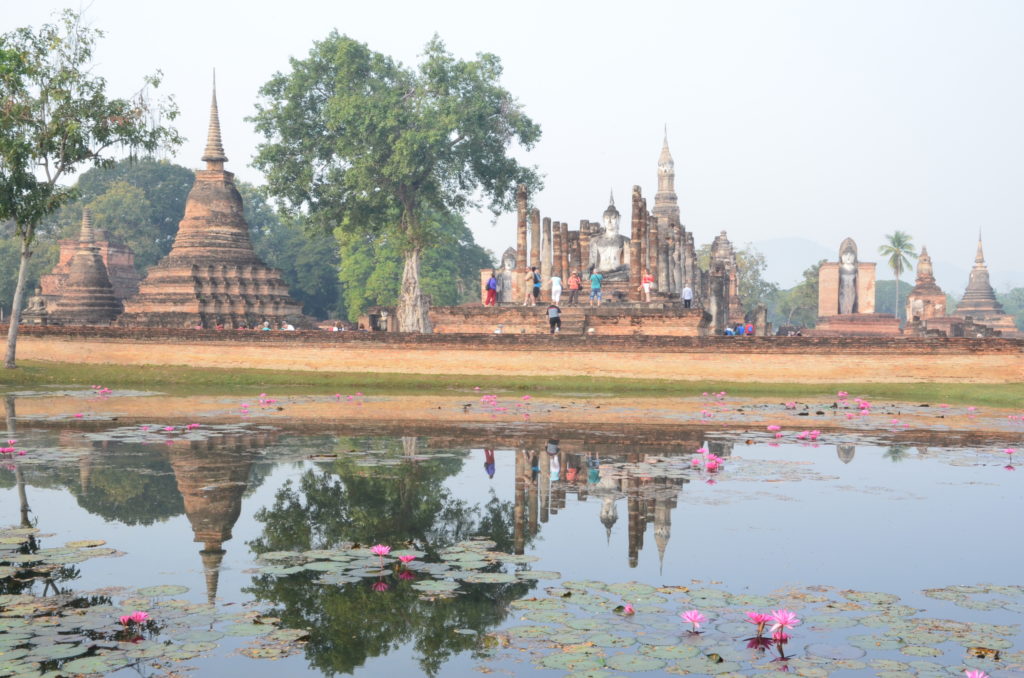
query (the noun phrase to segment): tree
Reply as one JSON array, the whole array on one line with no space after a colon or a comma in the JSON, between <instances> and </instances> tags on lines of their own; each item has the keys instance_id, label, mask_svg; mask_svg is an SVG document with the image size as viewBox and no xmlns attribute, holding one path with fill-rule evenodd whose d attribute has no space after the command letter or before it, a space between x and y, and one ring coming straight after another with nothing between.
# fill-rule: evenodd
<instances>
[{"instance_id":1,"label":"tree","mask_svg":"<svg viewBox=\"0 0 1024 678\"><path fill-rule=\"evenodd\" d=\"M468 301L479 301L479 270L494 265L490 254L476 243L470 230L459 216L446 214L438 216L426 216L438 222L433 226L437 234L435 242L424 250L422 259L423 263L422 288L435 304L452 305ZM354 322L368 306L392 306L398 300L401 289L402 253L400 245L393 237L348 236L340 232L341 246L340 278L349 319Z\"/></svg>"},{"instance_id":2,"label":"tree","mask_svg":"<svg viewBox=\"0 0 1024 678\"><path fill-rule=\"evenodd\" d=\"M763 275L767 267L767 263L764 254L748 242L742 249L735 250L737 273L737 290L742 303L745 313L750 313L760 304L767 304L778 292L778 285L764 279ZM697 250L697 260L700 267L705 270L709 270L710 262L711 244L704 244Z\"/></svg>"},{"instance_id":3,"label":"tree","mask_svg":"<svg viewBox=\"0 0 1024 678\"><path fill-rule=\"evenodd\" d=\"M28 26L0 35L0 221L13 220L21 247L18 279L13 299L5 362L6 368L14 368L18 328L26 278L38 225L46 216L74 198L74 190L59 183L84 165L107 166L114 162L106 155L114 148L151 151L181 142L177 131L161 122L175 118L178 110L172 101L153 103L147 96L148 87L159 87L159 74L144 78L145 86L131 98L107 98L105 79L92 73L92 50L102 32L83 25L79 14L65 10L58 23L43 25L37 32Z\"/></svg>"},{"instance_id":4,"label":"tree","mask_svg":"<svg viewBox=\"0 0 1024 678\"><path fill-rule=\"evenodd\" d=\"M818 313L819 269L825 260L821 260L803 271L801 282L789 289L780 291L775 298L775 303L771 310L774 323L790 326L797 324L807 327L811 327L815 325Z\"/></svg>"},{"instance_id":5,"label":"tree","mask_svg":"<svg viewBox=\"0 0 1024 678\"><path fill-rule=\"evenodd\" d=\"M278 73L261 88L254 122L267 141L259 146L254 165L266 173L269 192L293 211L305 211L321 229L393 239L404 256L397 316L401 331L430 331L420 278L421 255L438 237L432 221L424 217L429 211L460 214L466 209L486 205L495 215L512 208L516 183L539 186L538 175L508 154L514 144L529 150L540 137L540 128L524 113L516 100L498 83L503 69L497 56L481 53L472 61L455 60L436 35L426 46L419 68L408 68L348 37L332 32L325 40L315 43L306 60L292 59L290 74Z\"/></svg>"},{"instance_id":6,"label":"tree","mask_svg":"<svg viewBox=\"0 0 1024 678\"><path fill-rule=\"evenodd\" d=\"M887 262L895 277L896 281L895 314L898 320L900 315L899 292L899 282L901 274L911 267L911 258L917 258L917 254L912 243L912 237L899 230L897 230L885 237L888 243L879 247L879 255L888 258Z\"/></svg>"}]
</instances>

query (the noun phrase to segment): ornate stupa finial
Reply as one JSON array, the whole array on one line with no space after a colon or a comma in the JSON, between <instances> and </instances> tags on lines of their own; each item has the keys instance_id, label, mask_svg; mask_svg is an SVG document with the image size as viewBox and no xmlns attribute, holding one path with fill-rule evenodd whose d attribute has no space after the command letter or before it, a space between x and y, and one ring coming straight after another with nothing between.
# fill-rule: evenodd
<instances>
[{"instance_id":1,"label":"ornate stupa finial","mask_svg":"<svg viewBox=\"0 0 1024 678\"><path fill-rule=\"evenodd\" d=\"M223 163L228 160L224 152L221 135L216 92L216 83L214 70L213 87L207 143L201 160L207 163L207 170L218 170L223 169Z\"/></svg>"},{"instance_id":2,"label":"ornate stupa finial","mask_svg":"<svg viewBox=\"0 0 1024 678\"><path fill-rule=\"evenodd\" d=\"M984 264L985 262L983 251L982 242L982 238L980 228L979 230L979 234L976 255L975 260L975 264Z\"/></svg>"},{"instance_id":3,"label":"ornate stupa finial","mask_svg":"<svg viewBox=\"0 0 1024 678\"><path fill-rule=\"evenodd\" d=\"M91 213L88 208L83 208L81 229L79 242L83 244L92 244L95 240L92 222Z\"/></svg>"},{"instance_id":4,"label":"ornate stupa finial","mask_svg":"<svg viewBox=\"0 0 1024 678\"><path fill-rule=\"evenodd\" d=\"M664 133L663 144L658 161L659 169L663 172L673 168L674 164L669 147L667 137L667 125L666 123Z\"/></svg>"},{"instance_id":5,"label":"ornate stupa finial","mask_svg":"<svg viewBox=\"0 0 1024 678\"><path fill-rule=\"evenodd\" d=\"M614 208L614 202L613 189L610 189L609 206L609 207Z\"/></svg>"}]
</instances>

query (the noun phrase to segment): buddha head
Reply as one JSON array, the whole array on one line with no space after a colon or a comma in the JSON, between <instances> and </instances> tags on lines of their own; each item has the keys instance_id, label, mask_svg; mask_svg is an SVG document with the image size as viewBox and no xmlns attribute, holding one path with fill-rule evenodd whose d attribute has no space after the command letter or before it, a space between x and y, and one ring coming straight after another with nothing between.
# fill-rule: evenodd
<instances>
[{"instance_id":1,"label":"buddha head","mask_svg":"<svg viewBox=\"0 0 1024 678\"><path fill-rule=\"evenodd\" d=\"M857 248L855 242L850 238L846 238L841 244L839 251L839 259L841 264L845 267L849 267L855 265L857 261Z\"/></svg>"},{"instance_id":2,"label":"buddha head","mask_svg":"<svg viewBox=\"0 0 1024 678\"><path fill-rule=\"evenodd\" d=\"M516 261L516 251L514 248L508 247L502 256L502 270L511 271L515 269Z\"/></svg>"},{"instance_id":3,"label":"buddha head","mask_svg":"<svg viewBox=\"0 0 1024 678\"><path fill-rule=\"evenodd\" d=\"M617 236L619 231L620 215L614 204L613 194L610 194L610 202L602 217L603 229L603 235L606 237Z\"/></svg>"}]
</instances>

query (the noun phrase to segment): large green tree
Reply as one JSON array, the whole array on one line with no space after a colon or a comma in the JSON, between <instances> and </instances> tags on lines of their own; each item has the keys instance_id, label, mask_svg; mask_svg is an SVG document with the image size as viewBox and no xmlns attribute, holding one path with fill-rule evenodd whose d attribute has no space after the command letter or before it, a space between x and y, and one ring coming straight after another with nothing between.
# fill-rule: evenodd
<instances>
[{"instance_id":1,"label":"large green tree","mask_svg":"<svg viewBox=\"0 0 1024 678\"><path fill-rule=\"evenodd\" d=\"M267 141L260 145L254 164L266 173L269 191L292 210L305 212L325 231L341 230L353 234L386 235L396 241L404 256L397 316L402 331L430 331L420 277L421 255L439 237L428 212L461 213L468 208L486 206L496 214L512 208L516 183L538 186L538 174L509 155L514 145L530 149L540 137L540 129L499 81L503 70L499 58L488 53L469 61L456 59L436 36L427 44L418 68L407 67L355 40L334 32L313 46L307 58L291 60L291 73L278 73L262 87L254 122Z\"/></svg>"},{"instance_id":2,"label":"large green tree","mask_svg":"<svg viewBox=\"0 0 1024 678\"><path fill-rule=\"evenodd\" d=\"M778 285L765 279L764 274L767 268L767 263L764 254L748 242L743 248L735 250L735 254L737 270L737 291L741 300L745 313L750 313L760 304L768 305L778 292ZM697 250L697 258L698 264L705 272L710 266L711 244L704 244Z\"/></svg>"},{"instance_id":3,"label":"large green tree","mask_svg":"<svg viewBox=\"0 0 1024 678\"><path fill-rule=\"evenodd\" d=\"M108 98L105 79L93 73L92 52L102 32L82 24L80 15L67 10L56 23L16 29L0 36L0 221L12 220L21 245L18 279L13 299L4 367L15 368L16 343L25 284L37 228L44 218L74 197L74 190L60 182L85 165L103 166L113 163L109 155L114 149L153 150L181 142L176 130L160 122L176 118L177 109L173 102L150 102L146 91L159 85L159 76L145 77L145 87L129 98Z\"/></svg>"},{"instance_id":4,"label":"large green tree","mask_svg":"<svg viewBox=\"0 0 1024 678\"><path fill-rule=\"evenodd\" d=\"M900 318L900 305L899 300L900 276L911 267L911 259L917 259L917 254L911 236L900 230L897 230L886 236L887 243L879 247L879 254L887 258L887 262L895 277L896 287L894 299L896 307L895 312L896 317Z\"/></svg>"},{"instance_id":5,"label":"large green tree","mask_svg":"<svg viewBox=\"0 0 1024 678\"><path fill-rule=\"evenodd\" d=\"M421 285L425 294L429 295L433 303L441 305L453 305L469 301L479 301L479 270L495 265L490 254L476 243L472 233L462 218L456 215L427 216L435 221L436 238L433 243L425 248L422 257L423 270ZM340 278L349 319L354 322L368 306L393 306L400 297L403 255L401 243L387 233L376 237L368 235L350 235L339 232L341 244Z\"/></svg>"},{"instance_id":6,"label":"large green tree","mask_svg":"<svg viewBox=\"0 0 1024 678\"><path fill-rule=\"evenodd\" d=\"M804 270L801 281L793 287L786 290L780 290L773 296L773 302L769 308L770 317L775 325L815 327L818 311L819 270L825 259Z\"/></svg>"}]
</instances>

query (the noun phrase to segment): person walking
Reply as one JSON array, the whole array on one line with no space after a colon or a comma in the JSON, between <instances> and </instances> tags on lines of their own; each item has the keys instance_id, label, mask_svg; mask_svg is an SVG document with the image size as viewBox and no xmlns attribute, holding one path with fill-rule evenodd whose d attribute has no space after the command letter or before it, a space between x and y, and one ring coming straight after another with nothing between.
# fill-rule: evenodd
<instances>
[{"instance_id":1,"label":"person walking","mask_svg":"<svg viewBox=\"0 0 1024 678\"><path fill-rule=\"evenodd\" d=\"M568 280L569 296L569 305L574 306L578 304L578 296L582 283L579 273L573 270Z\"/></svg>"},{"instance_id":2,"label":"person walking","mask_svg":"<svg viewBox=\"0 0 1024 678\"><path fill-rule=\"evenodd\" d=\"M525 284L526 294L524 299L523 306L535 306L539 299L540 291L541 279L540 275L537 271L536 267L532 267L527 273L525 279Z\"/></svg>"},{"instance_id":3,"label":"person walking","mask_svg":"<svg viewBox=\"0 0 1024 678\"><path fill-rule=\"evenodd\" d=\"M552 301L547 310L547 316L549 321L550 333L553 334L560 332L561 322L561 317L560 319L561 312L559 306Z\"/></svg>"},{"instance_id":4,"label":"person walking","mask_svg":"<svg viewBox=\"0 0 1024 678\"><path fill-rule=\"evenodd\" d=\"M492 271L490 277L485 286L486 292L486 298L484 304L486 306L496 306L498 282L494 272Z\"/></svg>"},{"instance_id":5,"label":"person walking","mask_svg":"<svg viewBox=\"0 0 1024 678\"><path fill-rule=\"evenodd\" d=\"M597 301L597 306L601 306L602 294L602 284L603 276L592 268L590 275L590 288L591 288L589 301L591 306L595 306L594 302Z\"/></svg>"},{"instance_id":6,"label":"person walking","mask_svg":"<svg viewBox=\"0 0 1024 678\"><path fill-rule=\"evenodd\" d=\"M645 302L650 302L650 292L655 278L650 274L648 270L644 269L642 275L640 289L637 291L642 291Z\"/></svg>"},{"instance_id":7,"label":"person walking","mask_svg":"<svg viewBox=\"0 0 1024 678\"><path fill-rule=\"evenodd\" d=\"M693 296L693 290L687 283L682 290L682 297L684 308L691 308Z\"/></svg>"},{"instance_id":8,"label":"person walking","mask_svg":"<svg viewBox=\"0 0 1024 678\"><path fill-rule=\"evenodd\" d=\"M550 277L551 291L551 301L556 305L560 302L560 298L562 291L562 281L560 276L553 275Z\"/></svg>"}]
</instances>

